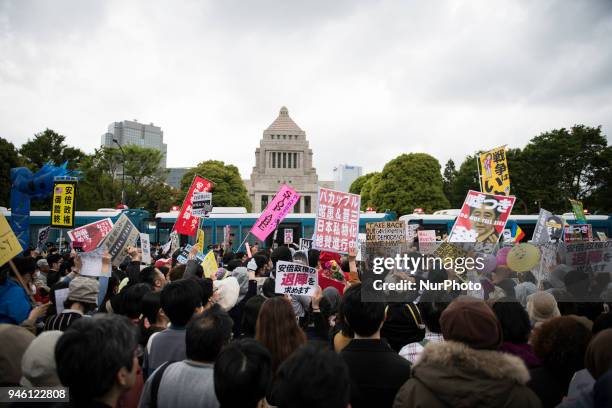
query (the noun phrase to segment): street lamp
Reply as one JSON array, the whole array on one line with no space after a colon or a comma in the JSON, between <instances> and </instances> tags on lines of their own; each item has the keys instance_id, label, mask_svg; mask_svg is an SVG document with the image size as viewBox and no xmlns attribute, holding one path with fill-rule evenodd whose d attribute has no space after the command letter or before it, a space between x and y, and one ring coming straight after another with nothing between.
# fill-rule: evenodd
<instances>
[{"instance_id":1,"label":"street lamp","mask_svg":"<svg viewBox=\"0 0 612 408\"><path fill-rule=\"evenodd\" d=\"M125 154L123 150L121 145L116 138L111 139L119 148L121 152L122 156L122 174L121 195L121 204L125 206L125 192L124 188L125 182Z\"/></svg>"}]
</instances>

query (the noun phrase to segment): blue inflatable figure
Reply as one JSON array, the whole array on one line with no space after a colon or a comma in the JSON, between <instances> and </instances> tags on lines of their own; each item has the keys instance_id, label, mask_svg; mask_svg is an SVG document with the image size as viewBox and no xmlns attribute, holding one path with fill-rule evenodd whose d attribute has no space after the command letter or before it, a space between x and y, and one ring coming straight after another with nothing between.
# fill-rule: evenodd
<instances>
[{"instance_id":1,"label":"blue inflatable figure","mask_svg":"<svg viewBox=\"0 0 612 408\"><path fill-rule=\"evenodd\" d=\"M19 241L23 248L27 248L30 242L29 231L30 203L32 199L39 200L45 199L52 193L53 189L54 177L71 176L79 173L67 169L67 162L60 166L55 166L52 162L46 163L35 175L26 167L12 168L10 173L12 186L10 203L11 209L11 226Z\"/></svg>"}]
</instances>

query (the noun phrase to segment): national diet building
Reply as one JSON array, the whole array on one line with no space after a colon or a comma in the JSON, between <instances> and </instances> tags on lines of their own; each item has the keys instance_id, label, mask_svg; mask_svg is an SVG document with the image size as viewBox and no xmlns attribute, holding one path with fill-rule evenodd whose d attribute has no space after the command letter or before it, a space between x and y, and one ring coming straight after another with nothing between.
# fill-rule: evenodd
<instances>
[{"instance_id":1,"label":"national diet building","mask_svg":"<svg viewBox=\"0 0 612 408\"><path fill-rule=\"evenodd\" d=\"M261 212L283 184L291 185L301 196L293 211L297 213L310 213L315 211L318 187L334 188L334 181L319 181L316 170L313 166L313 153L306 138L306 133L292 120L286 107L282 107L278 116L270 126L264 130L260 145L255 151L255 163L249 180L244 180L252 205L252 212Z\"/></svg>"}]
</instances>

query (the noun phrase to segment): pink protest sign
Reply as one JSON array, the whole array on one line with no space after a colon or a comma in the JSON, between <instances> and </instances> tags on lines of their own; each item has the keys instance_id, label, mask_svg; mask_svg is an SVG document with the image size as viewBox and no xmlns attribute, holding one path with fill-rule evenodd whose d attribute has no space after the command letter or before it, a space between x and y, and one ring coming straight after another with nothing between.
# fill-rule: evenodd
<instances>
[{"instance_id":1,"label":"pink protest sign","mask_svg":"<svg viewBox=\"0 0 612 408\"><path fill-rule=\"evenodd\" d=\"M355 194L346 193L325 188L319 188L318 200L313 247L320 250L341 253L348 253L349 248L358 248L356 243L359 231L360 203L360 196Z\"/></svg>"},{"instance_id":2,"label":"pink protest sign","mask_svg":"<svg viewBox=\"0 0 612 408\"><path fill-rule=\"evenodd\" d=\"M284 184L267 206L253 226L250 232L260 240L264 241L272 231L274 231L287 214L299 200L300 195L292 188Z\"/></svg>"},{"instance_id":3,"label":"pink protest sign","mask_svg":"<svg viewBox=\"0 0 612 408\"><path fill-rule=\"evenodd\" d=\"M82 248L84 252L88 252L94 250L112 229L114 224L110 218L105 218L105 219L76 228L67 232L70 239L73 243L75 242L82 243Z\"/></svg>"}]
</instances>

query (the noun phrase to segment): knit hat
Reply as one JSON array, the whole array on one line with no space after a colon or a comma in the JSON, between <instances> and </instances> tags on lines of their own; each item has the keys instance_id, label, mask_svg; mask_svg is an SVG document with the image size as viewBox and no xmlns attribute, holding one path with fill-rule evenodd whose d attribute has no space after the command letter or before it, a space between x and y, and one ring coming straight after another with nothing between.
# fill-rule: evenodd
<instances>
[{"instance_id":1,"label":"knit hat","mask_svg":"<svg viewBox=\"0 0 612 408\"><path fill-rule=\"evenodd\" d=\"M556 300L552 294L540 291L528 296L527 299L527 306L526 308L531 321L532 325L545 321L554 317L560 316L560 312L558 308Z\"/></svg>"},{"instance_id":2,"label":"knit hat","mask_svg":"<svg viewBox=\"0 0 612 408\"><path fill-rule=\"evenodd\" d=\"M69 290L68 299L74 301L84 303L97 304L97 299L99 291L99 282L94 279L86 277L78 276L71 281L69 285Z\"/></svg>"},{"instance_id":3,"label":"knit hat","mask_svg":"<svg viewBox=\"0 0 612 408\"><path fill-rule=\"evenodd\" d=\"M236 304L239 296L240 288L239 284L236 278L231 276L221 280L215 280L213 283L214 287L217 288L218 294L218 299L217 303L226 311L228 311L233 308Z\"/></svg>"},{"instance_id":4,"label":"knit hat","mask_svg":"<svg viewBox=\"0 0 612 408\"><path fill-rule=\"evenodd\" d=\"M463 343L472 348L477 349L487 349L494 350L498 349L502 342L502 331L500 323L491 308L483 300L465 296L460 296L450 303L441 315L440 324L444 339L457 341Z\"/></svg>"},{"instance_id":5,"label":"knit hat","mask_svg":"<svg viewBox=\"0 0 612 408\"><path fill-rule=\"evenodd\" d=\"M54 353L55 346L62 332L54 330L55 331L46 331L42 333L32 341L23 356L21 363L23 377L21 379L20 384L25 387L51 387L60 386L61 384L57 374Z\"/></svg>"},{"instance_id":6,"label":"knit hat","mask_svg":"<svg viewBox=\"0 0 612 408\"><path fill-rule=\"evenodd\" d=\"M0 339L2 339L2 345L0 348L0 367L3 367L0 371L0 383L7 385L17 385L22 375L21 366L21 361L22 357L29 345L36 337L25 328L11 324L0 324Z\"/></svg>"}]
</instances>

